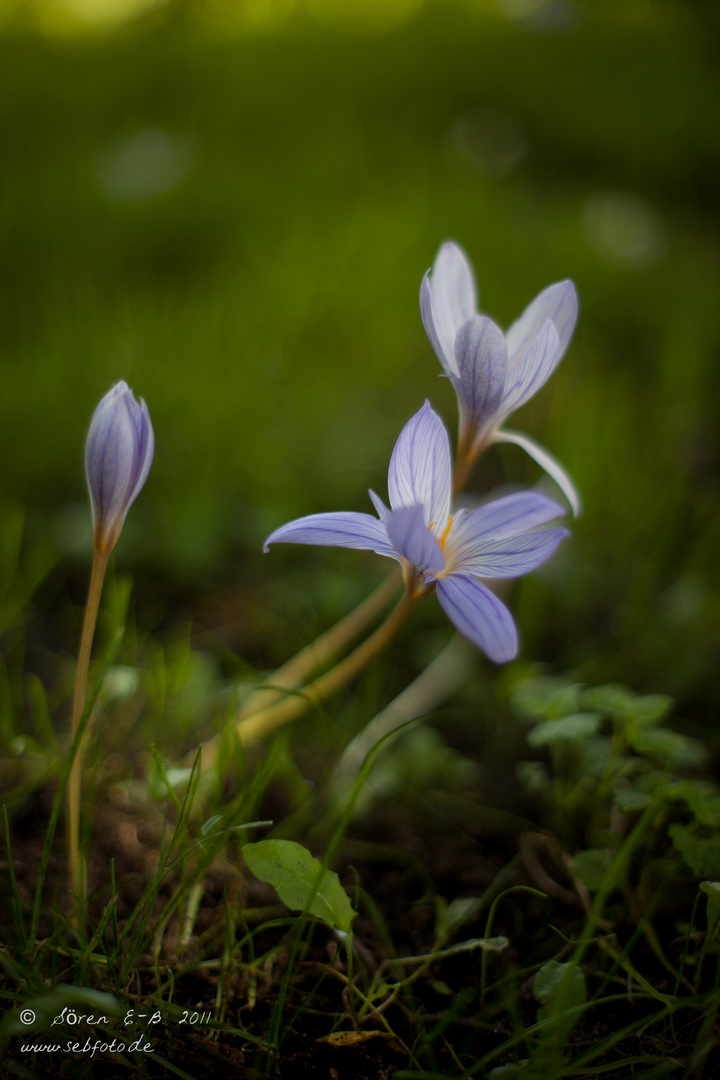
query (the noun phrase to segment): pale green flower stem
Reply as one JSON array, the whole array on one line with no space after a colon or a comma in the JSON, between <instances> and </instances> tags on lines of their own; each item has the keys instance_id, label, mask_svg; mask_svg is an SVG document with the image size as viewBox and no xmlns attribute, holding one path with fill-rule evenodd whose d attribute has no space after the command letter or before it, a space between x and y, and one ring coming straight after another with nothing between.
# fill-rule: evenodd
<instances>
[{"instance_id":1,"label":"pale green flower stem","mask_svg":"<svg viewBox=\"0 0 720 1080\"><path fill-rule=\"evenodd\" d=\"M111 551L107 546L102 549L95 546L88 595L85 611L78 655L71 725L71 743L75 736L84 712L90 657L102 590ZM70 887L80 903L84 903L86 888L85 871L79 847L79 834L83 745L87 735L86 731L74 759L68 782L67 793L67 836L70 880Z\"/></svg>"},{"instance_id":2,"label":"pale green flower stem","mask_svg":"<svg viewBox=\"0 0 720 1080\"><path fill-rule=\"evenodd\" d=\"M302 686L304 680L324 667L330 659L345 648L382 610L396 592L401 573L397 568L359 605L330 629L304 648L269 677L269 686L253 691L239 708L236 720L238 724L247 718L265 709L284 696L285 691Z\"/></svg>"},{"instance_id":3,"label":"pale green flower stem","mask_svg":"<svg viewBox=\"0 0 720 1080\"><path fill-rule=\"evenodd\" d=\"M406 591L388 617L366 640L337 665L305 687L299 692L284 698L278 703L253 714L237 725L236 731L243 742L255 739L268 732L291 721L338 690L357 675L373 657L387 645L417 602L421 593Z\"/></svg>"},{"instance_id":4,"label":"pale green flower stem","mask_svg":"<svg viewBox=\"0 0 720 1080\"><path fill-rule=\"evenodd\" d=\"M355 678L371 659L389 643L422 594L422 590L407 589L385 621L349 655L324 674L294 693L288 694L269 706L246 715L235 724L235 732L243 747L262 738L270 732L293 721ZM216 737L203 745L202 768L207 769L216 761L222 742ZM392 583L396 585L396 575L392 574ZM383 585L389 586L390 580Z\"/></svg>"},{"instance_id":5,"label":"pale green flower stem","mask_svg":"<svg viewBox=\"0 0 720 1080\"><path fill-rule=\"evenodd\" d=\"M487 448L493 440L492 434L484 436L482 440L478 440L477 432L473 424L461 424L456 452L456 457L453 475L453 495L458 495L464 488L470 473L478 459Z\"/></svg>"}]
</instances>

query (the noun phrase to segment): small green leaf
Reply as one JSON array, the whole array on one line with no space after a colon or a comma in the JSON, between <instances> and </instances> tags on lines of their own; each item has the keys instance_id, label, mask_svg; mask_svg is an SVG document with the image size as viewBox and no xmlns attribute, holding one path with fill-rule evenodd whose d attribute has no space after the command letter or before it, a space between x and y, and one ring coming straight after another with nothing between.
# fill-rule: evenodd
<instances>
[{"instance_id":1,"label":"small green leaf","mask_svg":"<svg viewBox=\"0 0 720 1080\"><path fill-rule=\"evenodd\" d=\"M513 707L521 718L534 723L538 720L552 720L578 712L581 686L569 683L561 679L545 676L538 676L527 679L514 688L511 697Z\"/></svg>"},{"instance_id":2,"label":"small green leaf","mask_svg":"<svg viewBox=\"0 0 720 1080\"><path fill-rule=\"evenodd\" d=\"M583 692L581 702L583 708L596 710L615 719L626 721L630 719L635 699L635 695L625 687L613 684L609 684L588 688Z\"/></svg>"},{"instance_id":3,"label":"small green leaf","mask_svg":"<svg viewBox=\"0 0 720 1080\"><path fill-rule=\"evenodd\" d=\"M670 711L673 705L673 699L667 695L656 694L635 697L630 710L630 719L640 725L648 725L656 723L664 718Z\"/></svg>"},{"instance_id":4,"label":"small green leaf","mask_svg":"<svg viewBox=\"0 0 720 1080\"><path fill-rule=\"evenodd\" d=\"M720 833L716 832L709 836L699 834L688 827L677 823L669 825L668 832L672 839L674 845L695 875L709 877L720 876Z\"/></svg>"},{"instance_id":5,"label":"small green leaf","mask_svg":"<svg viewBox=\"0 0 720 1080\"><path fill-rule=\"evenodd\" d=\"M611 861L610 853L604 848L597 848L580 852L572 858L572 872L586 887L590 892L594 892L599 887Z\"/></svg>"},{"instance_id":6,"label":"small green leaf","mask_svg":"<svg viewBox=\"0 0 720 1080\"><path fill-rule=\"evenodd\" d=\"M522 1072L529 1063L529 1059L524 1058L515 1063L509 1063L493 1068L488 1075L489 1080L498 1080L503 1077L510 1076L519 1072Z\"/></svg>"},{"instance_id":7,"label":"small green leaf","mask_svg":"<svg viewBox=\"0 0 720 1080\"><path fill-rule=\"evenodd\" d=\"M206 837L214 831L217 824L223 821L222 815L213 815L203 824L200 831L202 836Z\"/></svg>"},{"instance_id":8,"label":"small green leaf","mask_svg":"<svg viewBox=\"0 0 720 1080\"><path fill-rule=\"evenodd\" d=\"M708 881L704 881L699 884L699 889L707 895L707 941L709 942L713 940L720 926L720 882Z\"/></svg>"},{"instance_id":9,"label":"small green leaf","mask_svg":"<svg viewBox=\"0 0 720 1080\"><path fill-rule=\"evenodd\" d=\"M507 947L509 943L507 938L503 936L497 936L490 938L473 938L449 947L449 948L442 950L442 956L449 956L479 949L483 951L492 952L498 952L503 951Z\"/></svg>"},{"instance_id":10,"label":"small green leaf","mask_svg":"<svg viewBox=\"0 0 720 1080\"><path fill-rule=\"evenodd\" d=\"M579 713L556 719L550 719L535 726L528 734L527 738L530 745L535 747L562 742L569 742L582 741L596 734L601 722L601 717L595 713Z\"/></svg>"},{"instance_id":11,"label":"small green leaf","mask_svg":"<svg viewBox=\"0 0 720 1080\"><path fill-rule=\"evenodd\" d=\"M707 752L703 744L698 741L663 727L643 727L633 722L629 724L626 730L628 742L637 752L670 764L677 768L693 768L705 764Z\"/></svg>"},{"instance_id":12,"label":"small green leaf","mask_svg":"<svg viewBox=\"0 0 720 1080\"><path fill-rule=\"evenodd\" d=\"M394 987L383 981L375 990L368 995L368 1001L373 1002L384 999L393 989Z\"/></svg>"},{"instance_id":13,"label":"small green leaf","mask_svg":"<svg viewBox=\"0 0 720 1080\"><path fill-rule=\"evenodd\" d=\"M715 828L720 828L720 795L714 785L701 781L685 780L663 785L657 791L666 799L684 799L699 824Z\"/></svg>"},{"instance_id":14,"label":"small green leaf","mask_svg":"<svg viewBox=\"0 0 720 1080\"><path fill-rule=\"evenodd\" d=\"M622 812L633 812L641 810L648 806L651 801L651 795L645 792L637 790L631 787L624 787L617 789L614 795L614 803L618 810Z\"/></svg>"},{"instance_id":15,"label":"small green leaf","mask_svg":"<svg viewBox=\"0 0 720 1080\"><path fill-rule=\"evenodd\" d=\"M549 1005L557 995L562 982L565 991L563 995L563 1008L569 1008L575 1005L584 1003L586 999L585 979L580 967L566 963L561 963L553 959L547 962L535 975L532 991L536 1000L545 1006ZM563 981L571 966L575 967L566 984Z\"/></svg>"},{"instance_id":16,"label":"small green leaf","mask_svg":"<svg viewBox=\"0 0 720 1080\"><path fill-rule=\"evenodd\" d=\"M533 995L541 1004L537 1014L538 1021L553 1021L544 1028L531 1058L531 1073L538 1077L561 1075L563 1067L563 1050L570 1032L582 1015L577 1007L583 1005L587 999L585 979L581 968L572 962L562 963L551 959L537 972L533 984Z\"/></svg>"},{"instance_id":17,"label":"small green leaf","mask_svg":"<svg viewBox=\"0 0 720 1080\"><path fill-rule=\"evenodd\" d=\"M445 940L453 935L456 931L476 917L482 905L481 899L477 897L462 897L454 899L449 905L443 898L437 898L437 905L435 934L437 940Z\"/></svg>"},{"instance_id":18,"label":"small green leaf","mask_svg":"<svg viewBox=\"0 0 720 1080\"><path fill-rule=\"evenodd\" d=\"M581 766L583 773L598 781L603 777L613 751L612 741L609 737L600 735L586 739L581 746ZM624 760L615 755L613 763L616 772L622 765Z\"/></svg>"},{"instance_id":19,"label":"small green leaf","mask_svg":"<svg viewBox=\"0 0 720 1080\"><path fill-rule=\"evenodd\" d=\"M542 794L548 792L552 786L549 770L543 762L529 761L519 761L516 766L516 773L521 784L529 791L536 794Z\"/></svg>"},{"instance_id":20,"label":"small green leaf","mask_svg":"<svg viewBox=\"0 0 720 1080\"><path fill-rule=\"evenodd\" d=\"M292 910L304 910L329 925L350 934L351 924L355 914L348 897L340 882L337 874L327 869L305 848L296 842L284 840L265 840L243 845L242 850L246 864L253 874L276 889L281 900Z\"/></svg>"}]
</instances>

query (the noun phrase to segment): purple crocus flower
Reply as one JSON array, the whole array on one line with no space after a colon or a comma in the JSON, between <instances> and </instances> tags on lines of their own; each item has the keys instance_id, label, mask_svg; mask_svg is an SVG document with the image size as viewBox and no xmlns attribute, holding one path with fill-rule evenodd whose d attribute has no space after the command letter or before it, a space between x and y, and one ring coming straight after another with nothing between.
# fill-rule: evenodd
<instances>
[{"instance_id":1,"label":"purple crocus flower","mask_svg":"<svg viewBox=\"0 0 720 1080\"><path fill-rule=\"evenodd\" d=\"M501 426L509 415L530 399L551 375L567 348L577 320L578 305L575 287L569 280L550 285L539 294L504 335L494 322L478 312L478 296L472 267L462 249L455 242L446 242L441 246L432 269L425 274L420 289L421 315L426 332L436 354L456 390L460 408L459 458L470 465L491 442L510 442L522 447L555 481L566 495L575 515L579 514L580 500L572 480L562 465L540 445L522 433L501 430Z\"/></svg>"},{"instance_id":2,"label":"purple crocus flower","mask_svg":"<svg viewBox=\"0 0 720 1080\"><path fill-rule=\"evenodd\" d=\"M125 382L121 381L106 394L95 409L86 441L86 471L92 506L95 549L100 552L109 553L117 543L127 512L146 481L152 462L154 450L154 435L148 409L144 401L136 402L132 392Z\"/></svg>"},{"instance_id":3,"label":"purple crocus flower","mask_svg":"<svg viewBox=\"0 0 720 1080\"><path fill-rule=\"evenodd\" d=\"M506 496L469 511L463 509L451 515L451 456L448 435L440 418L427 403L405 426L395 446L389 466L388 481L390 510L372 490L370 496L379 516L350 512L324 513L302 517L275 530L265 541L264 551L274 542L292 542L373 550L402 564L407 588L414 593L436 591L441 605L456 628L498 664L515 658L518 646L517 631L509 610L478 578L512 578L528 572L544 562L568 533L563 527L538 529L564 513L563 509L545 496L529 491Z\"/></svg>"}]
</instances>

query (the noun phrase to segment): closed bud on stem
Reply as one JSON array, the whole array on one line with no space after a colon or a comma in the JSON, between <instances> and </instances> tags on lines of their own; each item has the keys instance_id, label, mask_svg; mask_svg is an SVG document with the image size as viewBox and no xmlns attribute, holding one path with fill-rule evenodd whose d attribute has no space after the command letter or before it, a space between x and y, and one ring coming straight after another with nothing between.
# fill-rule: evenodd
<instances>
[{"instance_id":1,"label":"closed bud on stem","mask_svg":"<svg viewBox=\"0 0 720 1080\"><path fill-rule=\"evenodd\" d=\"M122 380L112 388L99 403L92 418L86 444L86 471L93 513L94 545L96 552L109 554L117 543L128 511L146 481L152 462L154 450L154 435L148 409L142 398L138 404L126 383Z\"/></svg>"}]
</instances>

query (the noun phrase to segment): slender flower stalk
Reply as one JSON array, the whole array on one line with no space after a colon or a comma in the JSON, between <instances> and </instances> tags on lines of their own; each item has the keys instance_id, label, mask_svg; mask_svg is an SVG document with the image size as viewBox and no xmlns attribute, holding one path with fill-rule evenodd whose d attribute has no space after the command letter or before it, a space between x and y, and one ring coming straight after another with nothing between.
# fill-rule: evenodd
<instances>
[{"instance_id":1,"label":"slender flower stalk","mask_svg":"<svg viewBox=\"0 0 720 1080\"><path fill-rule=\"evenodd\" d=\"M502 498L471 511L461 510L451 515L451 457L447 432L428 402L402 430L391 458L388 476L390 510L371 490L370 495L379 516L349 512L314 514L295 520L274 531L265 542L265 551L275 541L369 549L401 563L407 592L413 599L432 591L457 629L498 664L515 658L518 646L516 627L508 610L479 578L511 578L528 572L544 562L568 533L564 528L540 528L564 513L560 506L535 492L524 492Z\"/></svg>"},{"instance_id":2,"label":"slender flower stalk","mask_svg":"<svg viewBox=\"0 0 720 1080\"><path fill-rule=\"evenodd\" d=\"M93 515L93 561L78 656L70 735L74 739L84 713L87 682L92 646L102 590L110 555L118 540L127 512L146 481L154 454L154 434L145 401L136 402L131 391L124 382L120 382L105 395L93 414L86 443L86 470ZM78 747L69 778L67 792L67 833L71 889L82 904L85 892L85 875L79 847L80 808L83 740Z\"/></svg>"},{"instance_id":3,"label":"slender flower stalk","mask_svg":"<svg viewBox=\"0 0 720 1080\"><path fill-rule=\"evenodd\" d=\"M270 675L265 681L265 685L251 692L238 708L235 719L236 732L244 745L277 726L274 720L266 721L267 727L255 724L255 717L261 713L270 715L272 706L285 700L289 691L299 690L293 700L306 703L304 707L311 705L312 689L320 681L319 676L304 687L305 680L318 672L368 626L376 618L396 592L400 581L400 573L394 571L363 601L350 613ZM222 735L215 735L203 743L201 765L203 773L214 766L221 751ZM194 750L183 759L183 765L191 766L198 752ZM328 696L329 689L321 697Z\"/></svg>"},{"instance_id":4,"label":"slender flower stalk","mask_svg":"<svg viewBox=\"0 0 720 1080\"><path fill-rule=\"evenodd\" d=\"M84 712L87 681L93 640L103 585L109 560L110 552L99 552L95 550L78 654L71 724L71 741L75 736ZM79 844L81 780L84 736L73 761L67 788L67 824L68 852L71 888L80 902L84 900L86 871L82 863Z\"/></svg>"},{"instance_id":5,"label":"slender flower stalk","mask_svg":"<svg viewBox=\"0 0 720 1080\"><path fill-rule=\"evenodd\" d=\"M238 723L266 708L285 695L285 691L301 687L305 679L319 671L378 615L397 591L401 579L397 570L387 578L363 601L352 611L274 672L266 681L266 685L252 692L240 706L237 716Z\"/></svg>"},{"instance_id":6,"label":"slender flower stalk","mask_svg":"<svg viewBox=\"0 0 720 1080\"><path fill-rule=\"evenodd\" d=\"M420 598L421 592L412 593L405 591L387 619L351 653L327 672L297 692L264 709L249 715L236 725L236 733L243 746L296 719L314 705L318 704L337 691L358 675L371 659L386 647Z\"/></svg>"},{"instance_id":7,"label":"slender flower stalk","mask_svg":"<svg viewBox=\"0 0 720 1080\"><path fill-rule=\"evenodd\" d=\"M567 280L549 286L536 297L504 335L491 319L478 312L478 296L472 268L463 250L452 241L442 244L431 271L426 272L420 288L421 314L425 330L444 371L453 384L458 397L460 420L454 489L461 490L472 466L483 451L493 442L513 443L526 451L559 485L577 517L581 503L576 487L566 470L547 450L522 433L507 430L502 426L509 415L528 401L550 377L568 347L577 320L578 304L574 284Z\"/></svg>"}]
</instances>

